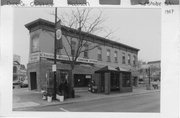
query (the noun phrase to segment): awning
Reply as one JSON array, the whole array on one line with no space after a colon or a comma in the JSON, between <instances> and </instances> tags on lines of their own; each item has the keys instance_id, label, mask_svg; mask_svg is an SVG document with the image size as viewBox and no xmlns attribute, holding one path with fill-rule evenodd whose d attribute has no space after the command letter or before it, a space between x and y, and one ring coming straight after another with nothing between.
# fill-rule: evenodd
<instances>
[{"instance_id":1,"label":"awning","mask_svg":"<svg viewBox=\"0 0 180 118\"><path fill-rule=\"evenodd\" d=\"M115 68L110 66L106 66L102 68L94 72L97 72L95 73L101 72L105 72L110 71L117 72L119 71Z\"/></svg>"},{"instance_id":2,"label":"awning","mask_svg":"<svg viewBox=\"0 0 180 118\"><path fill-rule=\"evenodd\" d=\"M119 71L124 72L132 72L130 70L120 67L115 68Z\"/></svg>"},{"instance_id":3,"label":"awning","mask_svg":"<svg viewBox=\"0 0 180 118\"><path fill-rule=\"evenodd\" d=\"M85 65L76 65L73 71L74 74L93 74L95 71L96 70L100 68L94 66L88 65L89 66Z\"/></svg>"},{"instance_id":4,"label":"awning","mask_svg":"<svg viewBox=\"0 0 180 118\"><path fill-rule=\"evenodd\" d=\"M83 64L78 64L80 65L75 65L74 70L73 68L73 73L76 74L93 74L95 71L100 69L100 67L91 65ZM71 68L70 64L66 64L62 63L57 67L57 69L64 70L71 70Z\"/></svg>"}]
</instances>

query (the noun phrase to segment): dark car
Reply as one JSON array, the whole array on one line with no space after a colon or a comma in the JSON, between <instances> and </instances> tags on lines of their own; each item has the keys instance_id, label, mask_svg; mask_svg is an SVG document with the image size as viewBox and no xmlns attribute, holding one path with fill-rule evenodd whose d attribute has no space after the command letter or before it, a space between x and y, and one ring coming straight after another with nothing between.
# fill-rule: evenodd
<instances>
[{"instance_id":1,"label":"dark car","mask_svg":"<svg viewBox=\"0 0 180 118\"><path fill-rule=\"evenodd\" d=\"M13 89L17 86L21 85L20 84L20 82L18 81L13 81Z\"/></svg>"},{"instance_id":2,"label":"dark car","mask_svg":"<svg viewBox=\"0 0 180 118\"><path fill-rule=\"evenodd\" d=\"M25 80L19 84L21 88L26 87L28 87L28 80Z\"/></svg>"}]
</instances>

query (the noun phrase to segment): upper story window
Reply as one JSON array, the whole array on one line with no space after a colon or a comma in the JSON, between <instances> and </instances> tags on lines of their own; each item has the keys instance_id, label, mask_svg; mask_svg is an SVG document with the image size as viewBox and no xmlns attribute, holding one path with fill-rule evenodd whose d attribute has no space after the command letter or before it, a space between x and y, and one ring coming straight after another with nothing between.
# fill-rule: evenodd
<instances>
[{"instance_id":1,"label":"upper story window","mask_svg":"<svg viewBox=\"0 0 180 118\"><path fill-rule=\"evenodd\" d=\"M118 54L116 50L114 53L114 59L116 64L118 62L117 57L118 59Z\"/></svg>"},{"instance_id":2,"label":"upper story window","mask_svg":"<svg viewBox=\"0 0 180 118\"><path fill-rule=\"evenodd\" d=\"M102 61L102 50L99 46L98 51L97 59L100 61Z\"/></svg>"},{"instance_id":3,"label":"upper story window","mask_svg":"<svg viewBox=\"0 0 180 118\"><path fill-rule=\"evenodd\" d=\"M110 49L107 49L107 61L110 62L111 61L110 56Z\"/></svg>"},{"instance_id":4,"label":"upper story window","mask_svg":"<svg viewBox=\"0 0 180 118\"><path fill-rule=\"evenodd\" d=\"M88 58L88 45L83 46L85 47L84 54L84 58Z\"/></svg>"},{"instance_id":5,"label":"upper story window","mask_svg":"<svg viewBox=\"0 0 180 118\"><path fill-rule=\"evenodd\" d=\"M71 50L71 55L74 56L75 56L76 43L75 41L71 41L71 47L72 45Z\"/></svg>"},{"instance_id":6,"label":"upper story window","mask_svg":"<svg viewBox=\"0 0 180 118\"><path fill-rule=\"evenodd\" d=\"M128 54L128 63L130 66L131 62L131 56L132 55Z\"/></svg>"},{"instance_id":7,"label":"upper story window","mask_svg":"<svg viewBox=\"0 0 180 118\"><path fill-rule=\"evenodd\" d=\"M125 53L122 53L122 64L123 64L127 63L125 61Z\"/></svg>"},{"instance_id":8,"label":"upper story window","mask_svg":"<svg viewBox=\"0 0 180 118\"><path fill-rule=\"evenodd\" d=\"M136 66L136 56L134 54L133 59L133 65Z\"/></svg>"},{"instance_id":9,"label":"upper story window","mask_svg":"<svg viewBox=\"0 0 180 118\"><path fill-rule=\"evenodd\" d=\"M36 35L32 37L32 43L31 52L35 52L39 51L39 36Z\"/></svg>"}]
</instances>

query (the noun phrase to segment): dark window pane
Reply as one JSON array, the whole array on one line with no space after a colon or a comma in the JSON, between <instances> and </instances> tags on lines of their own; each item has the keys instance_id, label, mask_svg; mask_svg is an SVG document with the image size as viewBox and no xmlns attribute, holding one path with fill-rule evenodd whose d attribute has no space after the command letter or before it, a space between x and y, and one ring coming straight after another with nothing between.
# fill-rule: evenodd
<instances>
[{"instance_id":1,"label":"dark window pane","mask_svg":"<svg viewBox=\"0 0 180 118\"><path fill-rule=\"evenodd\" d=\"M165 3L165 4L170 5L178 5L179 4L179 0L166 0Z\"/></svg>"},{"instance_id":2,"label":"dark window pane","mask_svg":"<svg viewBox=\"0 0 180 118\"><path fill-rule=\"evenodd\" d=\"M49 5L53 4L53 0L34 0L34 4L37 5Z\"/></svg>"},{"instance_id":3,"label":"dark window pane","mask_svg":"<svg viewBox=\"0 0 180 118\"><path fill-rule=\"evenodd\" d=\"M20 4L20 0L1 0L1 5L7 5Z\"/></svg>"},{"instance_id":4,"label":"dark window pane","mask_svg":"<svg viewBox=\"0 0 180 118\"><path fill-rule=\"evenodd\" d=\"M138 5L142 4L142 5L150 3L149 2L149 0L131 0L131 4L134 5Z\"/></svg>"},{"instance_id":5,"label":"dark window pane","mask_svg":"<svg viewBox=\"0 0 180 118\"><path fill-rule=\"evenodd\" d=\"M100 0L99 3L103 5L103 4L106 5L120 5L121 0Z\"/></svg>"},{"instance_id":6,"label":"dark window pane","mask_svg":"<svg viewBox=\"0 0 180 118\"><path fill-rule=\"evenodd\" d=\"M74 4L86 4L87 3L86 0L68 0L68 2L67 0L68 4L71 4L69 5Z\"/></svg>"}]
</instances>

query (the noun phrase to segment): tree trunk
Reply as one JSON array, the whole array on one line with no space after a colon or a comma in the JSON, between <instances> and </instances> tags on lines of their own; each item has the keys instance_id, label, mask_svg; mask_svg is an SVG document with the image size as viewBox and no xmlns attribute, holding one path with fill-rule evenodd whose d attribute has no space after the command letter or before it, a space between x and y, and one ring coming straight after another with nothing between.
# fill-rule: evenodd
<instances>
[{"instance_id":1,"label":"tree trunk","mask_svg":"<svg viewBox=\"0 0 180 118\"><path fill-rule=\"evenodd\" d=\"M74 80L73 73L74 65L71 65L71 70L69 71L69 75L68 80L69 78L68 83L68 97L70 98L74 98L75 94L74 96L75 93L74 90Z\"/></svg>"}]
</instances>

